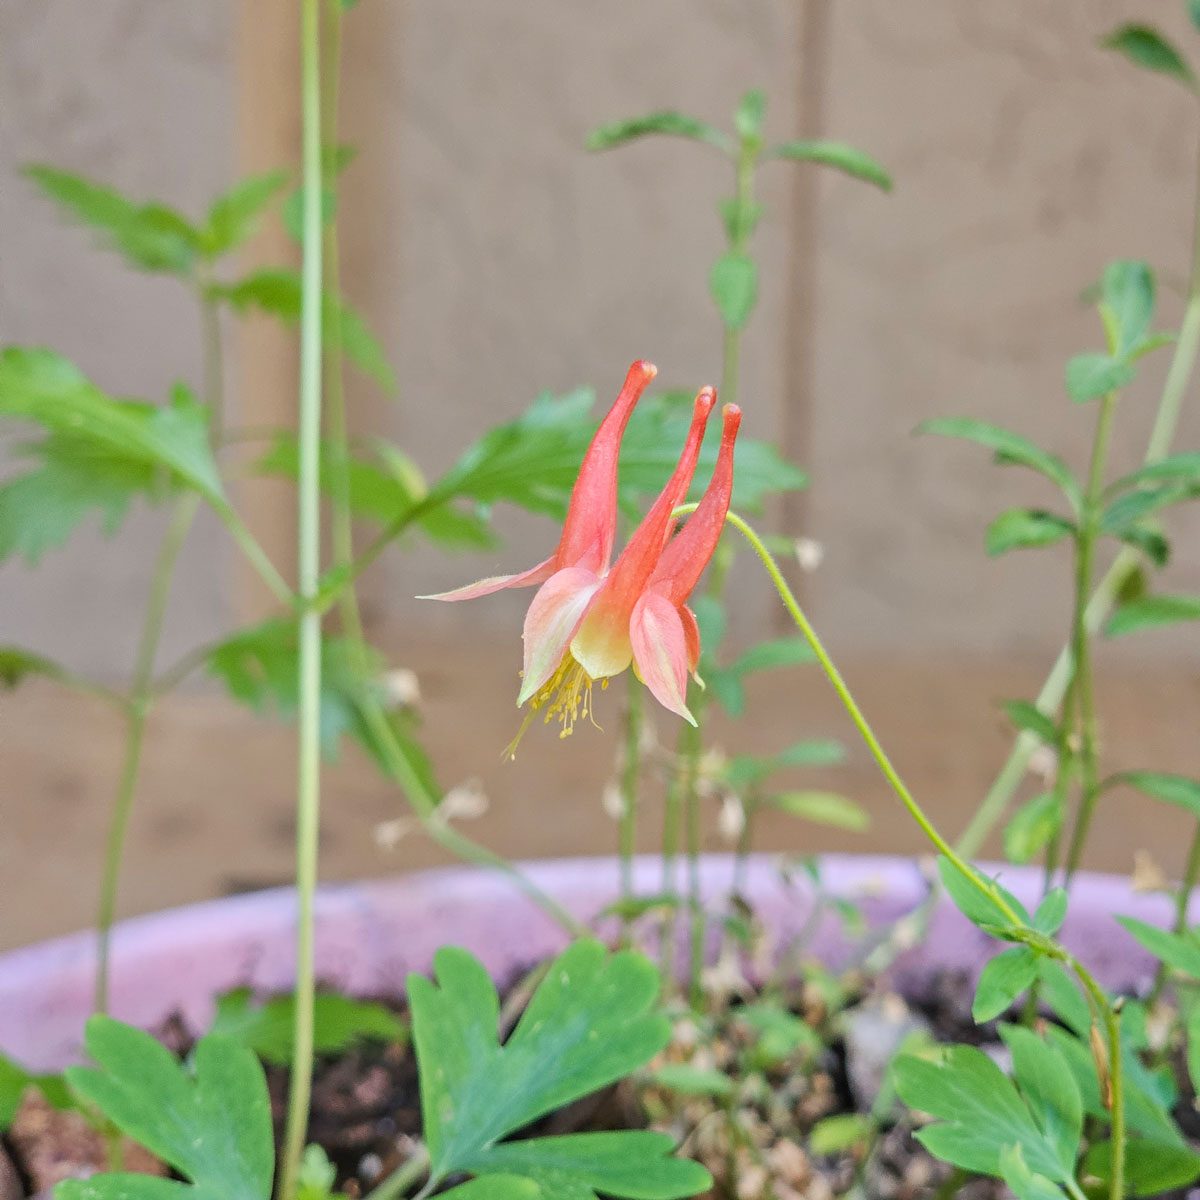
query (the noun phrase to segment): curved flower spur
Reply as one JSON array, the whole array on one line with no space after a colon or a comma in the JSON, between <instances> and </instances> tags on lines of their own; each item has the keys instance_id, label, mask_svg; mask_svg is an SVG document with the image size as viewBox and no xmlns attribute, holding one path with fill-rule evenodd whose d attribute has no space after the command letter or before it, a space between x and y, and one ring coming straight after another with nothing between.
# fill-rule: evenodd
<instances>
[{"instance_id":1,"label":"curved flower spur","mask_svg":"<svg viewBox=\"0 0 1200 1200\"><path fill-rule=\"evenodd\" d=\"M687 678L695 673L701 651L698 625L686 602L715 551L728 511L732 491L734 446L742 414L735 404L724 407L721 445L711 481L694 514L676 536L673 512L687 497L716 395L713 388L703 388L696 397L691 425L674 472L610 569L609 563L616 535L618 458L621 439L637 401L657 370L640 360L632 365L619 395L599 427L583 459L557 549L552 556L524 573L489 578L427 599L454 601L476 598L506 588L541 584L524 622L524 670L518 705L530 704L530 712L510 748L510 753L537 711L561 723L560 737L569 736L577 720L592 716L592 686L621 673L632 664L636 675L664 707L694 724L686 705Z\"/></svg>"}]
</instances>

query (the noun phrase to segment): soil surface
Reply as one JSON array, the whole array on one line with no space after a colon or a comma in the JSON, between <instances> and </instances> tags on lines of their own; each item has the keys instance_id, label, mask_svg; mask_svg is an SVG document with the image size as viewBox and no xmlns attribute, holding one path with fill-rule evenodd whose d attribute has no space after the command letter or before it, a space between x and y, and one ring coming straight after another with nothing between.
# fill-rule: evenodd
<instances>
[{"instance_id":1,"label":"soil surface","mask_svg":"<svg viewBox=\"0 0 1200 1200\"><path fill-rule=\"evenodd\" d=\"M1001 1042L970 1019L970 989L963 977L948 975L935 980L926 1000L913 1004L875 983L842 979L837 986L850 987L849 1001L831 1009L828 986L808 982L769 997L737 989L737 980L711 982L706 1011L695 1016L679 1005L673 1040L648 1072L553 1113L515 1137L648 1127L671 1133L685 1154L707 1165L717 1184L703 1200L831 1200L851 1193L863 1200L941 1200L999 1200L1010 1195L997 1181L966 1178L929 1156L914 1137L914 1121L888 1091L886 1064L909 1037L975 1043L1002 1061ZM309 1138L327 1152L345 1196L358 1199L411 1157L422 1136L418 1076L411 1046L363 1042L338 1055L319 1059L315 1070ZM105 1142L78 1114L56 1112L31 1092L0 1150L0 1200L49 1200L54 1183L105 1169ZM720 1071L739 1081L733 1099L670 1090L654 1081L653 1070L669 1065ZM813 1130L830 1130L829 1118L874 1115L861 1134L831 1148L827 1140L814 1147ZM287 1070L268 1064L266 1071L277 1133L281 1133L288 1085ZM781 1015L793 1041L763 1056L762 1010ZM186 1054L197 1033L172 1020L157 1033L172 1050ZM164 1167L139 1148L128 1146L123 1169L166 1175ZM1180 1115L1190 1133L1200 1119L1191 1111ZM504 1010L519 1011L523 991Z\"/></svg>"}]
</instances>

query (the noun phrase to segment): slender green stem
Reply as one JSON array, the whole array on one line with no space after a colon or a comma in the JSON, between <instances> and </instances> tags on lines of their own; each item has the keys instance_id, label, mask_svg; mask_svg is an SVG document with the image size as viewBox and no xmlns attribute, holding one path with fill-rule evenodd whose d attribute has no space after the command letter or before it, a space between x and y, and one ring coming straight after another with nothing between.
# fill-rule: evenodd
<instances>
[{"instance_id":1,"label":"slender green stem","mask_svg":"<svg viewBox=\"0 0 1200 1200\"><path fill-rule=\"evenodd\" d=\"M1150 434L1145 460L1148 465L1169 455L1200 349L1200 182L1194 209L1193 253L1187 305ZM966 858L976 854L1003 817L1040 742L1036 736L1025 731L1018 736L1009 755L956 845ZM1125 546L1102 577L1085 610L1085 625L1090 636L1096 633L1112 611L1115 601L1140 565L1139 551ZM1072 671L1070 647L1063 647L1034 703L1046 714L1054 713L1063 701ZM1200 173L1200 155L1196 167Z\"/></svg>"},{"instance_id":2,"label":"slender green stem","mask_svg":"<svg viewBox=\"0 0 1200 1200\"><path fill-rule=\"evenodd\" d=\"M429 1154L422 1144L405 1163L394 1171L365 1196L365 1200L399 1200L418 1179L425 1175L429 1167Z\"/></svg>"},{"instance_id":3,"label":"slender green stem","mask_svg":"<svg viewBox=\"0 0 1200 1200\"><path fill-rule=\"evenodd\" d=\"M737 402L740 364L741 325L734 326L725 324L723 337L722 374L720 397L725 404ZM754 182L758 151L757 146L744 140L735 162L736 210L741 213L750 214L754 203ZM745 254L751 227L747 220L738 220L729 241L729 253Z\"/></svg>"},{"instance_id":4,"label":"slender green stem","mask_svg":"<svg viewBox=\"0 0 1200 1200\"><path fill-rule=\"evenodd\" d=\"M1028 928L997 887L969 866L948 843L925 814L896 771L788 585L776 561L754 530L740 517L730 511L726 519L746 538L765 568L784 605L814 653L823 670L889 784L928 839L959 873L1016 927ZM1055 942L1031 931L1041 952L1048 953L1068 963L1084 987L1106 1026L1111 1100L1110 1111L1113 1144L1110 1200L1124 1200L1125 1127L1123 1078L1119 1021L1113 1006L1090 972ZM676 513L695 511L690 504Z\"/></svg>"},{"instance_id":5,"label":"slender green stem","mask_svg":"<svg viewBox=\"0 0 1200 1200\"><path fill-rule=\"evenodd\" d=\"M773 556L754 530L737 514L729 512L726 520L742 534L760 559L789 614L807 642L883 775L926 837L947 860L980 891L1016 926L1023 922L998 889L972 869L938 831L913 796L888 757L816 632L796 599Z\"/></svg>"},{"instance_id":6,"label":"slender green stem","mask_svg":"<svg viewBox=\"0 0 1200 1200\"><path fill-rule=\"evenodd\" d=\"M121 865L140 768L146 722L152 701L154 663L160 642L176 561L199 507L200 499L196 493L187 493L177 501L156 562L129 695L126 740L122 769L109 827L97 915L97 967L95 980L94 1007L99 1014L107 1011L109 994L111 930L115 917Z\"/></svg>"},{"instance_id":7,"label":"slender green stem","mask_svg":"<svg viewBox=\"0 0 1200 1200\"><path fill-rule=\"evenodd\" d=\"M302 0L301 17L303 239L300 335L298 518L298 594L307 607L315 597L320 575L320 460L322 380L322 281L320 0ZM296 884L298 907L296 946L295 1010L289 1096L279 1190L283 1200L294 1198L307 1131L313 1067L314 951L314 900L317 881L320 796L320 755L321 617L313 606L299 616L299 638Z\"/></svg>"},{"instance_id":8,"label":"slender green stem","mask_svg":"<svg viewBox=\"0 0 1200 1200\"><path fill-rule=\"evenodd\" d=\"M1101 401L1078 538L1073 657L1076 664L1074 692L1077 698L1080 727L1081 796L1078 814L1065 866L1065 882L1068 887L1080 863L1098 798L1097 725L1091 645L1085 618L1086 601L1091 591L1094 555L1099 532L1104 478L1117 399L1116 393L1109 393Z\"/></svg>"},{"instance_id":9,"label":"slender green stem","mask_svg":"<svg viewBox=\"0 0 1200 1200\"><path fill-rule=\"evenodd\" d=\"M265 584L280 603L291 609L295 608L296 596L276 568L265 551L232 507L226 502L213 504L214 511ZM313 611L317 611L316 605L312 604Z\"/></svg>"},{"instance_id":10,"label":"slender green stem","mask_svg":"<svg viewBox=\"0 0 1200 1200\"><path fill-rule=\"evenodd\" d=\"M619 824L620 881L622 900L632 900L634 891L633 866L636 842L637 808L641 761L641 740L644 716L640 682L630 679L627 691L624 744L620 785L621 812Z\"/></svg>"}]
</instances>

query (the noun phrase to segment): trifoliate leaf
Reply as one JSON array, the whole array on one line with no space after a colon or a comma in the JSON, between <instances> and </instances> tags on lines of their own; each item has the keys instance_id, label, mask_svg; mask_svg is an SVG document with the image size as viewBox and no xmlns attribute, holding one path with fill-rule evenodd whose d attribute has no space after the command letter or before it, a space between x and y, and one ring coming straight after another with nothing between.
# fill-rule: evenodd
<instances>
[{"instance_id":1,"label":"trifoliate leaf","mask_svg":"<svg viewBox=\"0 0 1200 1200\"><path fill-rule=\"evenodd\" d=\"M501 1139L555 1109L606 1086L648 1062L668 1041L671 1029L665 1017L653 1010L659 984L656 969L640 955L624 951L610 956L598 942L584 939L573 944L551 965L510 1037L502 1047L498 1037L499 998L485 968L466 951L446 947L434 956L435 981L412 975L409 985L413 1040L419 1065L424 1130L434 1184L455 1172L516 1174L542 1184L555 1197L591 1199L593 1186L612 1196L634 1200L688 1196L709 1186L707 1173L689 1164L669 1165L670 1138L631 1132L540 1139L499 1146Z\"/></svg>"},{"instance_id":2,"label":"trifoliate leaf","mask_svg":"<svg viewBox=\"0 0 1200 1200\"><path fill-rule=\"evenodd\" d=\"M252 1053L232 1040L218 1036L202 1037L186 1067L153 1037L101 1015L88 1021L86 1036L88 1054L98 1066L67 1068L69 1086L126 1135L141 1144L187 1179L187 1184L122 1174L104 1175L57 1185L56 1200L270 1200L274 1169L274 1147L269 1100L264 1073Z\"/></svg>"}]
</instances>

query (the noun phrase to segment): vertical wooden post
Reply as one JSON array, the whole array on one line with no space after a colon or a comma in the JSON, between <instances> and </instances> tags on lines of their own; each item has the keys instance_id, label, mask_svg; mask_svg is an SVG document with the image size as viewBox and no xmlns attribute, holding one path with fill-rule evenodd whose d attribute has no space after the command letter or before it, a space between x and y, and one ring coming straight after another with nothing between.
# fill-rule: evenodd
<instances>
[{"instance_id":1,"label":"vertical wooden post","mask_svg":"<svg viewBox=\"0 0 1200 1200\"><path fill-rule=\"evenodd\" d=\"M295 0L253 0L236 6L237 138L238 169L243 174L296 165L300 141L299 80L299 6ZM295 427L298 378L297 342L294 332L267 318L251 315L239 324L235 345L237 370L231 424L245 428ZM296 535L294 489L291 484L273 480L254 480L243 483L239 498L247 523L286 579L296 578ZM236 620L257 620L278 607L251 568L239 560L233 592ZM259 235L242 265L245 270L264 264L295 264L299 251L276 221Z\"/></svg>"},{"instance_id":2,"label":"vertical wooden post","mask_svg":"<svg viewBox=\"0 0 1200 1200\"><path fill-rule=\"evenodd\" d=\"M792 283L785 302L782 383L786 401L781 415L780 443L785 456L805 464L812 456L812 362L816 350L817 264L820 170L801 166L794 173L788 255L788 272ZM831 39L831 0L803 0L797 52L797 84L793 102L795 136L819 137L823 130ZM804 533L805 493L794 493L783 499L781 516L783 530L794 537Z\"/></svg>"}]
</instances>

